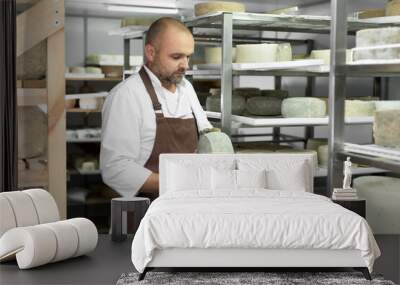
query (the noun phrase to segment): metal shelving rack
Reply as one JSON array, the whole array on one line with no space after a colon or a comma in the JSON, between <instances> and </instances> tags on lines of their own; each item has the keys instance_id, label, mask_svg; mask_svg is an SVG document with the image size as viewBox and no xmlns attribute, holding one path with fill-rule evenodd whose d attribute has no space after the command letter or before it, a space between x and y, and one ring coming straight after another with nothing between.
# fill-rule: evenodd
<instances>
[{"instance_id":1,"label":"metal shelving rack","mask_svg":"<svg viewBox=\"0 0 400 285\"><path fill-rule=\"evenodd\" d=\"M382 64L352 65L346 64L345 55L345 50L347 47L347 38L346 31L351 30L352 23L347 20L347 0L331 0L332 21L331 26L332 31L331 34L331 64L329 78L329 124L330 134L328 143L330 156L328 168L328 194L331 194L334 187L340 187L342 182L343 163L341 162L350 156L354 162L364 164L389 170L396 172L400 172L400 160L386 158L379 155L371 155L353 152L345 150L344 133L344 106L346 87L346 78L351 76L354 77L371 77L376 76L383 77L400 76L400 64ZM391 26L400 26L400 23L379 24L378 27ZM397 151L398 157L400 157L400 151Z\"/></svg>"}]
</instances>

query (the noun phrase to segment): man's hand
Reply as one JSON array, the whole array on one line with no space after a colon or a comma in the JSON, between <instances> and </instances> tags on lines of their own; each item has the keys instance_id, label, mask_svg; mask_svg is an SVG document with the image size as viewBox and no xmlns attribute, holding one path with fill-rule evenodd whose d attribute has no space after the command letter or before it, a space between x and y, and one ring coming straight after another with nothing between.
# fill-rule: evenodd
<instances>
[{"instance_id":1,"label":"man's hand","mask_svg":"<svg viewBox=\"0 0 400 285\"><path fill-rule=\"evenodd\" d=\"M201 132L200 130L200 135L203 135L210 132L221 132L221 129L213 127L214 128L209 128L203 129Z\"/></svg>"},{"instance_id":2,"label":"man's hand","mask_svg":"<svg viewBox=\"0 0 400 285\"><path fill-rule=\"evenodd\" d=\"M138 193L142 193L153 194L156 196L160 195L159 194L159 174L155 173L152 173L145 182L142 186Z\"/></svg>"}]
</instances>

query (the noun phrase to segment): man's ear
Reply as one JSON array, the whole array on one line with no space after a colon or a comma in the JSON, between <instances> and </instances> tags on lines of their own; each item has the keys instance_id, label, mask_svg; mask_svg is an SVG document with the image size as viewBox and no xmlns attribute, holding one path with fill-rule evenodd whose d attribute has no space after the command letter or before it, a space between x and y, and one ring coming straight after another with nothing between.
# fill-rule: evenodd
<instances>
[{"instance_id":1,"label":"man's ear","mask_svg":"<svg viewBox=\"0 0 400 285\"><path fill-rule=\"evenodd\" d=\"M145 46L145 54L147 61L151 63L152 62L154 61L155 53L155 49L153 45L149 44L148 44L146 45Z\"/></svg>"}]
</instances>

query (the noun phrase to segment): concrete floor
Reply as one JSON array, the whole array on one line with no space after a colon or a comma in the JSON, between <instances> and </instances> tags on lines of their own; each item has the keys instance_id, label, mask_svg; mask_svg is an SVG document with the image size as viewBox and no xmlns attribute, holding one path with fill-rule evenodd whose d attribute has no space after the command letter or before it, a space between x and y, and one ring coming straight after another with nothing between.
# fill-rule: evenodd
<instances>
[{"instance_id":1,"label":"concrete floor","mask_svg":"<svg viewBox=\"0 0 400 285\"><path fill-rule=\"evenodd\" d=\"M131 239L118 243L112 242L109 235L100 235L98 245L95 251L88 255L28 270L19 270L15 262L9 262L0 265L0 285L23 284L115 284L122 273L134 271L130 256ZM374 272L384 274L385 278L393 281L398 285L400 281L400 236L376 236L376 239L382 252L382 256L376 261Z\"/></svg>"}]
</instances>

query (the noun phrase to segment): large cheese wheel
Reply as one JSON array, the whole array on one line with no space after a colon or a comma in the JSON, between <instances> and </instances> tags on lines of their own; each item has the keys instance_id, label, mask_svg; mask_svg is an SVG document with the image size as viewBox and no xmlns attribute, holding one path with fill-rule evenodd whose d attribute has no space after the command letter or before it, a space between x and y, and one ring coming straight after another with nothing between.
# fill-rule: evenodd
<instances>
[{"instance_id":1,"label":"large cheese wheel","mask_svg":"<svg viewBox=\"0 0 400 285\"><path fill-rule=\"evenodd\" d=\"M253 115L268 116L280 115L281 113L281 108L282 100L278 98L272 97L260 96L256 96L258 97L252 97L248 99L246 104L246 108L249 113Z\"/></svg>"},{"instance_id":2,"label":"large cheese wheel","mask_svg":"<svg viewBox=\"0 0 400 285\"><path fill-rule=\"evenodd\" d=\"M246 8L245 4L234 2L214 1L216 2L209 2L199 3L195 5L195 16L199 16L211 13L220 12L245 12Z\"/></svg>"},{"instance_id":3,"label":"large cheese wheel","mask_svg":"<svg viewBox=\"0 0 400 285\"><path fill-rule=\"evenodd\" d=\"M289 92L286 90L261 90L261 96L274 97L281 99L284 99L288 97L289 96Z\"/></svg>"},{"instance_id":4,"label":"large cheese wheel","mask_svg":"<svg viewBox=\"0 0 400 285\"><path fill-rule=\"evenodd\" d=\"M222 60L222 51L221 47L206 47L204 50L205 59L205 63L210 64L221 64ZM232 51L232 62L234 62L236 57L236 48L233 48Z\"/></svg>"},{"instance_id":5,"label":"large cheese wheel","mask_svg":"<svg viewBox=\"0 0 400 285\"><path fill-rule=\"evenodd\" d=\"M232 96L232 114L238 115L242 114L246 107L246 101L244 97L240 96ZM209 96L206 100L206 110L209 111L217 112L221 112L221 97L219 96Z\"/></svg>"},{"instance_id":6,"label":"large cheese wheel","mask_svg":"<svg viewBox=\"0 0 400 285\"><path fill-rule=\"evenodd\" d=\"M232 143L230 139L225 133L219 132L210 132L200 136L198 145L198 149L197 152L200 153L230 153L228 154L234 153Z\"/></svg>"},{"instance_id":7,"label":"large cheese wheel","mask_svg":"<svg viewBox=\"0 0 400 285\"><path fill-rule=\"evenodd\" d=\"M258 88L242 87L244 88L237 88L233 90L233 95L237 96L250 97L259 96L261 93L260 89Z\"/></svg>"},{"instance_id":8,"label":"large cheese wheel","mask_svg":"<svg viewBox=\"0 0 400 285\"><path fill-rule=\"evenodd\" d=\"M293 59L293 55L292 50L290 43L282 43L284 44L279 44L278 48L277 57L277 61L290 61Z\"/></svg>"},{"instance_id":9,"label":"large cheese wheel","mask_svg":"<svg viewBox=\"0 0 400 285\"><path fill-rule=\"evenodd\" d=\"M18 158L24 159L25 158L31 158L40 156L44 154L47 146L47 118L43 111L42 111L36 106L18 106Z\"/></svg>"},{"instance_id":10,"label":"large cheese wheel","mask_svg":"<svg viewBox=\"0 0 400 285\"><path fill-rule=\"evenodd\" d=\"M396 16L400 15L400 1L396 0L391 0L386 6L386 10L385 12L386 16Z\"/></svg>"},{"instance_id":11,"label":"large cheese wheel","mask_svg":"<svg viewBox=\"0 0 400 285\"><path fill-rule=\"evenodd\" d=\"M375 101L375 105L376 111L391 110L393 110L400 109L400 100L391 100L387 101Z\"/></svg>"},{"instance_id":12,"label":"large cheese wheel","mask_svg":"<svg viewBox=\"0 0 400 285\"><path fill-rule=\"evenodd\" d=\"M331 54L330 49L327 49L323 50L313 50L310 55L310 58L313 59L319 59L323 60L325 65L330 65L330 60ZM347 63L351 62L351 50L346 50L346 61Z\"/></svg>"},{"instance_id":13,"label":"large cheese wheel","mask_svg":"<svg viewBox=\"0 0 400 285\"><path fill-rule=\"evenodd\" d=\"M400 235L400 190L399 192L400 179L392 177L372 176L364 176L353 179L353 186L357 191L359 197L367 200L366 207L366 218L374 233L375 234L393 234Z\"/></svg>"},{"instance_id":14,"label":"large cheese wheel","mask_svg":"<svg viewBox=\"0 0 400 285\"><path fill-rule=\"evenodd\" d=\"M377 111L374 116L373 133L375 144L384 146L400 148L400 109L395 110L391 110Z\"/></svg>"},{"instance_id":15,"label":"large cheese wheel","mask_svg":"<svg viewBox=\"0 0 400 285\"><path fill-rule=\"evenodd\" d=\"M279 44L269 44L263 43L265 44L244 44L236 46L236 63L250 63L271 62L276 62L277 60L278 48Z\"/></svg>"},{"instance_id":16,"label":"large cheese wheel","mask_svg":"<svg viewBox=\"0 0 400 285\"><path fill-rule=\"evenodd\" d=\"M400 27L389 27L386 28L369 29L358 31L356 35L356 47L370 47L386 45L392 44L396 44L400 43ZM381 60L400 59L400 48L392 48L384 48L364 50L358 50L354 52L354 61L365 60Z\"/></svg>"},{"instance_id":17,"label":"large cheese wheel","mask_svg":"<svg viewBox=\"0 0 400 285\"><path fill-rule=\"evenodd\" d=\"M294 97L288 98L283 100L282 105L282 115L287 118L292 117L302 117L306 118L313 117L324 117L326 114L326 105L324 101L320 99L316 98L306 97Z\"/></svg>"},{"instance_id":18,"label":"large cheese wheel","mask_svg":"<svg viewBox=\"0 0 400 285\"><path fill-rule=\"evenodd\" d=\"M353 100L345 100L345 116L348 117L358 117L369 116L373 116L375 109L375 102L371 101Z\"/></svg>"}]
</instances>

